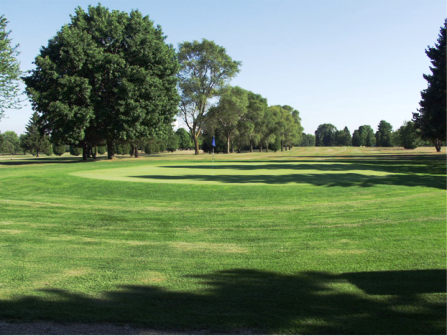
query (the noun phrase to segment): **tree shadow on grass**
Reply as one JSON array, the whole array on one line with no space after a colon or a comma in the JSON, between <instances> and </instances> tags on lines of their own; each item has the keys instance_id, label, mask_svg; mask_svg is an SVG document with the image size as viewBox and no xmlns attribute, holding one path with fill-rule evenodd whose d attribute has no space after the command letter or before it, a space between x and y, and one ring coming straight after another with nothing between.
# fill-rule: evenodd
<instances>
[{"instance_id":1,"label":"tree shadow on grass","mask_svg":"<svg viewBox=\"0 0 447 336\"><path fill-rule=\"evenodd\" d=\"M0 159L0 166L3 165L7 166L12 165L12 166L23 165L49 164L56 164L54 163L62 164L88 162L100 161L108 158L101 157L94 160L89 158L87 161L83 161L82 157L44 157L42 158L30 158L22 159L24 158L12 159Z\"/></svg>"},{"instance_id":2,"label":"tree shadow on grass","mask_svg":"<svg viewBox=\"0 0 447 336\"><path fill-rule=\"evenodd\" d=\"M445 176L428 175L399 175L371 176L354 173L338 174L297 174L275 175L184 175L180 176L160 175L148 175L128 176L135 178L142 178L164 181L174 180L179 181L193 181L214 182L232 184L255 184L278 185L294 184L305 183L317 186L334 187L372 187L376 185L393 185L415 187L428 187L446 190L446 180Z\"/></svg>"},{"instance_id":3,"label":"tree shadow on grass","mask_svg":"<svg viewBox=\"0 0 447 336\"><path fill-rule=\"evenodd\" d=\"M447 310L442 299L427 298L426 293L445 293L446 270L429 270L370 272L335 274L323 272L302 272L290 275L249 269L232 269L204 275L187 276L202 285L201 289L191 292L176 292L153 286L122 286L117 291L104 292L100 299L56 289L45 290L47 298L32 296L0 301L0 318L20 320L55 320L61 322L96 322L129 323L170 330L207 330L207 333L241 333L342 334L444 334L446 325L445 316ZM349 291L345 286L357 286Z\"/></svg>"}]
</instances>

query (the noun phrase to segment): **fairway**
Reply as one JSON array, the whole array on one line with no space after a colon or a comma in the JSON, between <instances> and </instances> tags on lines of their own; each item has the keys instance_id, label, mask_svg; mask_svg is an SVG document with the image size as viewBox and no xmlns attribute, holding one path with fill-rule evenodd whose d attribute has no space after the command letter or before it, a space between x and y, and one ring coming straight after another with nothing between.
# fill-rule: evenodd
<instances>
[{"instance_id":1,"label":"fairway","mask_svg":"<svg viewBox=\"0 0 447 336\"><path fill-rule=\"evenodd\" d=\"M163 154L132 159L123 156L115 160L82 161L74 157L0 157L0 234L0 322L44 321L127 324L175 332L303 334L443 334L446 327L446 155L429 148L410 151L394 148L295 148L286 152L221 155L193 155L186 153Z\"/></svg>"}]
</instances>

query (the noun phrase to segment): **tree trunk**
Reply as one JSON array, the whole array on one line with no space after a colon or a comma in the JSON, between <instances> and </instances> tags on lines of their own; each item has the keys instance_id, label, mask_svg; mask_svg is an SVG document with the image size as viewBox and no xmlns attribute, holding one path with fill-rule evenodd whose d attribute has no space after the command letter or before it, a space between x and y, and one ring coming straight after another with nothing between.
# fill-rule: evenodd
<instances>
[{"instance_id":1,"label":"tree trunk","mask_svg":"<svg viewBox=\"0 0 447 336\"><path fill-rule=\"evenodd\" d=\"M138 146L136 145L134 148L134 154L135 158L139 158Z\"/></svg>"},{"instance_id":2,"label":"tree trunk","mask_svg":"<svg viewBox=\"0 0 447 336\"><path fill-rule=\"evenodd\" d=\"M250 143L250 153L254 152L253 151L253 140L251 140Z\"/></svg>"},{"instance_id":3,"label":"tree trunk","mask_svg":"<svg viewBox=\"0 0 447 336\"><path fill-rule=\"evenodd\" d=\"M266 152L268 153L269 152L268 147L268 143L266 140Z\"/></svg>"},{"instance_id":4,"label":"tree trunk","mask_svg":"<svg viewBox=\"0 0 447 336\"><path fill-rule=\"evenodd\" d=\"M262 153L263 148L261 144L260 145L260 153Z\"/></svg>"},{"instance_id":5,"label":"tree trunk","mask_svg":"<svg viewBox=\"0 0 447 336\"><path fill-rule=\"evenodd\" d=\"M227 154L230 154L230 138L231 137L227 136Z\"/></svg>"},{"instance_id":6,"label":"tree trunk","mask_svg":"<svg viewBox=\"0 0 447 336\"><path fill-rule=\"evenodd\" d=\"M284 151L283 140L280 141L281 148L281 152L283 152Z\"/></svg>"},{"instance_id":7,"label":"tree trunk","mask_svg":"<svg viewBox=\"0 0 447 336\"><path fill-rule=\"evenodd\" d=\"M114 155L114 150L113 145L114 145L112 140L107 140L107 151L108 159L113 159Z\"/></svg>"},{"instance_id":8,"label":"tree trunk","mask_svg":"<svg viewBox=\"0 0 447 336\"><path fill-rule=\"evenodd\" d=\"M96 161L97 157L97 147L95 146L91 148L91 151L93 159L95 159Z\"/></svg>"},{"instance_id":9,"label":"tree trunk","mask_svg":"<svg viewBox=\"0 0 447 336\"><path fill-rule=\"evenodd\" d=\"M441 150L442 142L438 139L436 139L435 142L435 147L437 152L441 152Z\"/></svg>"},{"instance_id":10,"label":"tree trunk","mask_svg":"<svg viewBox=\"0 0 447 336\"><path fill-rule=\"evenodd\" d=\"M88 146L85 144L83 144L82 147L82 151L83 161L86 161L88 156Z\"/></svg>"},{"instance_id":11,"label":"tree trunk","mask_svg":"<svg viewBox=\"0 0 447 336\"><path fill-rule=\"evenodd\" d=\"M199 155L199 150L198 135L194 134L194 139L195 151L195 155Z\"/></svg>"}]
</instances>

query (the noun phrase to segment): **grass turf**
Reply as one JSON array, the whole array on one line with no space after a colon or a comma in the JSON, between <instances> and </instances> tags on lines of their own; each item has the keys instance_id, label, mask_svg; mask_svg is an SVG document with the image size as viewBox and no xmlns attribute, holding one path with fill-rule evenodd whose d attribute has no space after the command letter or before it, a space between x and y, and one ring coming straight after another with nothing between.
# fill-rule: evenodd
<instances>
[{"instance_id":1,"label":"grass turf","mask_svg":"<svg viewBox=\"0 0 447 336\"><path fill-rule=\"evenodd\" d=\"M168 154L135 159L104 160L84 162L72 157L31 159L9 157L0 159L0 235L0 318L15 321L41 320L130 323L180 330L206 329L211 332L238 332L242 330L258 333L445 334L446 242L446 184L445 153L435 155L432 148L409 151L393 149L296 148L286 152L230 155L216 155L213 171L211 155L196 156Z\"/></svg>"}]
</instances>

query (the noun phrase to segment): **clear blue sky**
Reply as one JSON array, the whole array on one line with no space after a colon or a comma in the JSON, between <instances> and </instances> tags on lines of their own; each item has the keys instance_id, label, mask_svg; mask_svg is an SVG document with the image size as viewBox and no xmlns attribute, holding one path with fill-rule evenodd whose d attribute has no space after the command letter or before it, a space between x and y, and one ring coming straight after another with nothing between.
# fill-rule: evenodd
<instances>
[{"instance_id":1,"label":"clear blue sky","mask_svg":"<svg viewBox=\"0 0 447 336\"><path fill-rule=\"evenodd\" d=\"M299 110L305 132L313 134L320 123L333 123L339 130L347 126L351 133L361 125L371 125L375 131L380 120L387 120L396 129L412 117L412 113L419 107L420 93L428 85L421 75L429 72L430 62L425 53L426 46L433 46L446 16L446 0L206 0L104 0L100 3L106 7L128 12L136 8L162 27L168 42L176 46L183 41L209 39L224 47L232 58L242 62L241 73L230 83L264 96L270 105L289 105ZM25 71L33 68L33 61L42 46L68 22L76 7L87 9L89 4L96 6L97 2L81 0L0 0L0 13L7 17L13 43L19 43L21 68ZM11 130L22 134L32 112L31 103L21 109L6 111L6 118L0 121L0 132Z\"/></svg>"}]
</instances>

